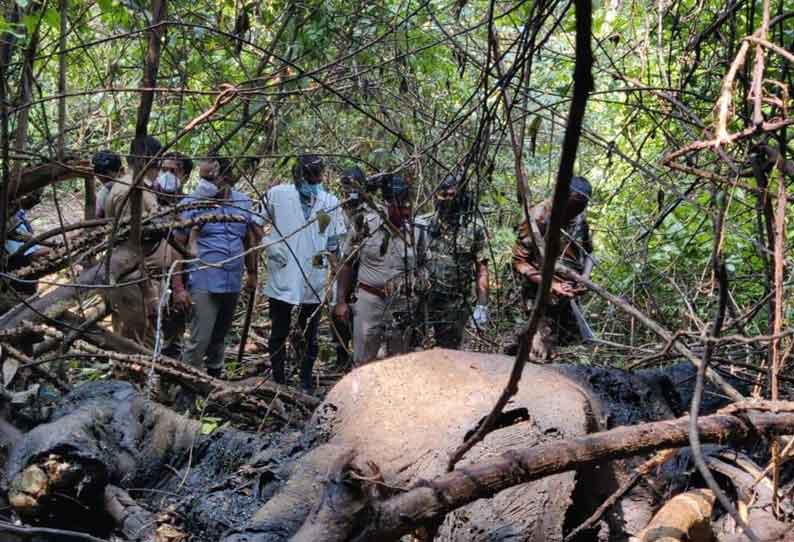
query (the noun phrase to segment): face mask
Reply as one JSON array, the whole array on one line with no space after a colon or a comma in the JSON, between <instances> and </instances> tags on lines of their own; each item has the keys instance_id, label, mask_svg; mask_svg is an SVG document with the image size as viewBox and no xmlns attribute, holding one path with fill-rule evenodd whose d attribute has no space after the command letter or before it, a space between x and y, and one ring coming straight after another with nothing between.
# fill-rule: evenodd
<instances>
[{"instance_id":1,"label":"face mask","mask_svg":"<svg viewBox=\"0 0 794 542\"><path fill-rule=\"evenodd\" d=\"M212 182L204 178L200 178L196 191L200 197L204 197L209 198L213 197L217 194L219 190L217 186Z\"/></svg>"},{"instance_id":2,"label":"face mask","mask_svg":"<svg viewBox=\"0 0 794 542\"><path fill-rule=\"evenodd\" d=\"M320 183L314 184L309 183L305 181L303 181L298 184L298 190L301 195L305 197L310 198L316 197L319 193Z\"/></svg>"},{"instance_id":3,"label":"face mask","mask_svg":"<svg viewBox=\"0 0 794 542\"><path fill-rule=\"evenodd\" d=\"M156 181L159 187L160 191L172 194L177 192L179 188L179 183L177 177L173 173L169 172L161 172L158 177Z\"/></svg>"}]
</instances>

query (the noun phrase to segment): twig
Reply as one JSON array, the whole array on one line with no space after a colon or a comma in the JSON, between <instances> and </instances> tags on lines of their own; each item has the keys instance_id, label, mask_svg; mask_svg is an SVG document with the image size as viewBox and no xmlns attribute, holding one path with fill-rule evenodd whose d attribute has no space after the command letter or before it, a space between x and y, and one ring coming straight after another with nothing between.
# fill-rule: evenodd
<instances>
[{"instance_id":1,"label":"twig","mask_svg":"<svg viewBox=\"0 0 794 542\"><path fill-rule=\"evenodd\" d=\"M4 521L0 521L0 532L6 532L20 535L26 538L31 538L40 535L50 535L56 537L65 537L81 539L91 542L108 542L107 540L98 538L88 534L81 532L57 529L19 526Z\"/></svg>"}]
</instances>

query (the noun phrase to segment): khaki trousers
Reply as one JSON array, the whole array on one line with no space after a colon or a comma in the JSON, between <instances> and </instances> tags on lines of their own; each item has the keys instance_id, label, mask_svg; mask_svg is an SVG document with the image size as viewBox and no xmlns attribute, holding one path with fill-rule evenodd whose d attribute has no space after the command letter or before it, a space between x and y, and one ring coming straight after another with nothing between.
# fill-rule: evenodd
<instances>
[{"instance_id":1,"label":"khaki trousers","mask_svg":"<svg viewBox=\"0 0 794 542\"><path fill-rule=\"evenodd\" d=\"M391 303L369 292L359 289L357 293L357 300L353 309L354 315L353 326L354 364L359 365L365 364L376 359L381 344L385 343L387 356L391 356L409 352L411 328L403 329L399 328L394 321Z\"/></svg>"}]
</instances>

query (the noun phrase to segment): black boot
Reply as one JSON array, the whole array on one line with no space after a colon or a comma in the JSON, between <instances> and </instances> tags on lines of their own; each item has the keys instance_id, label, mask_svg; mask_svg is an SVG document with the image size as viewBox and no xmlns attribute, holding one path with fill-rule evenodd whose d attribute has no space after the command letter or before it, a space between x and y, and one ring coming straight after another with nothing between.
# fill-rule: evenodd
<instances>
[{"instance_id":1,"label":"black boot","mask_svg":"<svg viewBox=\"0 0 794 542\"><path fill-rule=\"evenodd\" d=\"M208 367L206 371L208 375L209 376L213 378L220 379L222 379L223 373L223 367Z\"/></svg>"}]
</instances>

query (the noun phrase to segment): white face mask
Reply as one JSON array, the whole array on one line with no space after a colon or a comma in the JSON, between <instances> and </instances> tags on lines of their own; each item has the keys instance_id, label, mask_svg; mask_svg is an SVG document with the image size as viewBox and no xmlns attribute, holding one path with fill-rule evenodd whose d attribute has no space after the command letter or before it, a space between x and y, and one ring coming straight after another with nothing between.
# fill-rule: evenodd
<instances>
[{"instance_id":1,"label":"white face mask","mask_svg":"<svg viewBox=\"0 0 794 542\"><path fill-rule=\"evenodd\" d=\"M161 172L158 176L157 181L160 191L173 194L177 192L179 188L179 183L177 177L173 173L169 172Z\"/></svg>"},{"instance_id":2,"label":"white face mask","mask_svg":"<svg viewBox=\"0 0 794 542\"><path fill-rule=\"evenodd\" d=\"M200 178L197 188L197 192L203 197L214 197L218 193L219 189L215 184L203 178Z\"/></svg>"}]
</instances>

